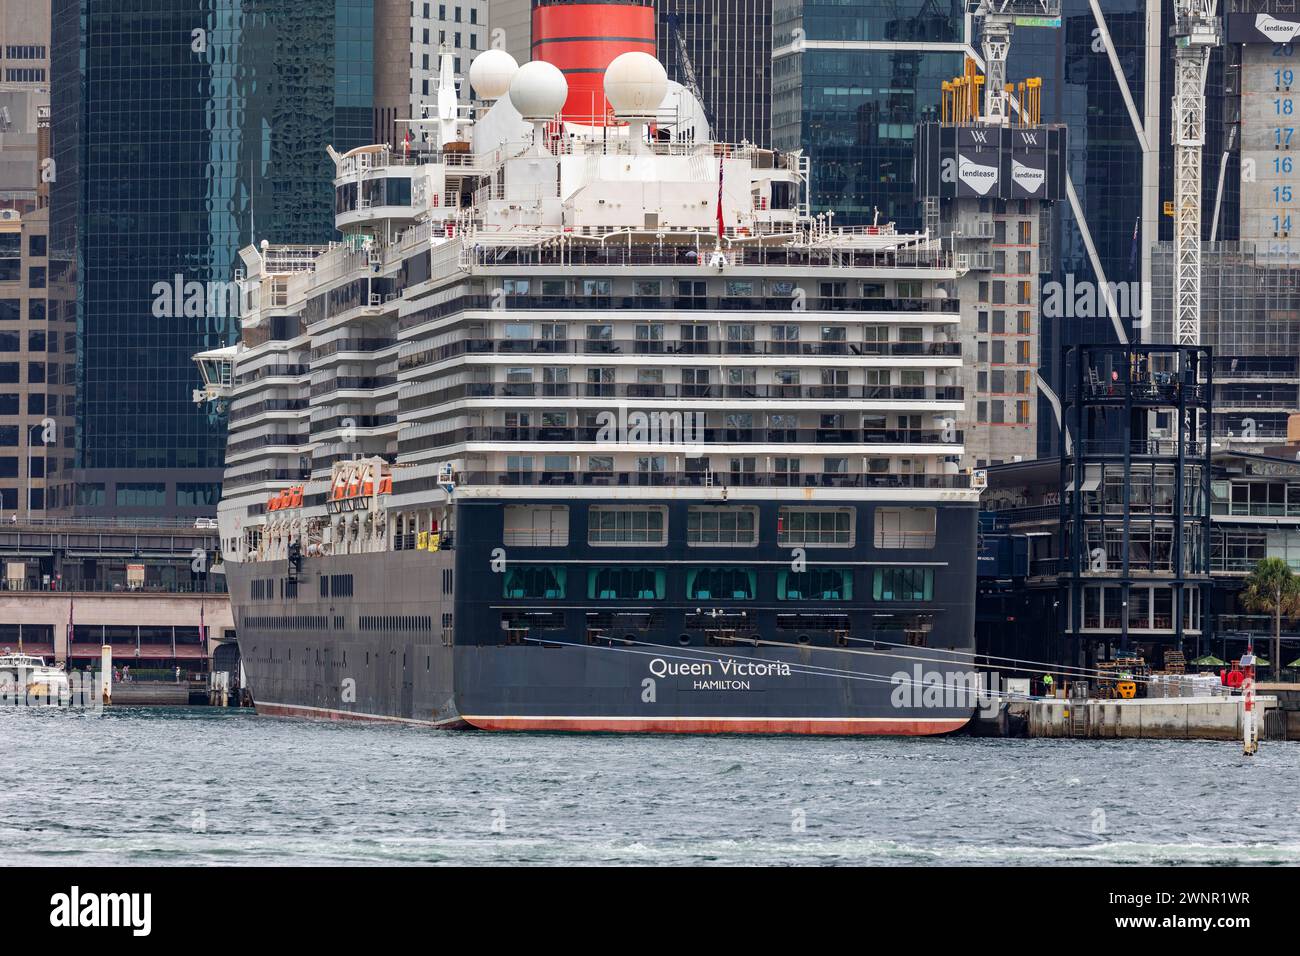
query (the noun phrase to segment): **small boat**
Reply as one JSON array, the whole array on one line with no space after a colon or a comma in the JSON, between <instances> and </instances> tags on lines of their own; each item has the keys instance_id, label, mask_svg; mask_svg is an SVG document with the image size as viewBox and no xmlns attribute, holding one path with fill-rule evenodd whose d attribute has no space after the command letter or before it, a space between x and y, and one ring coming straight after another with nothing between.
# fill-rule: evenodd
<instances>
[{"instance_id":1,"label":"small boat","mask_svg":"<svg viewBox=\"0 0 1300 956\"><path fill-rule=\"evenodd\" d=\"M0 693L12 695L21 691L28 696L39 696L55 700L66 697L70 690L69 680L62 666L46 664L44 658L20 653L0 653Z\"/></svg>"}]
</instances>

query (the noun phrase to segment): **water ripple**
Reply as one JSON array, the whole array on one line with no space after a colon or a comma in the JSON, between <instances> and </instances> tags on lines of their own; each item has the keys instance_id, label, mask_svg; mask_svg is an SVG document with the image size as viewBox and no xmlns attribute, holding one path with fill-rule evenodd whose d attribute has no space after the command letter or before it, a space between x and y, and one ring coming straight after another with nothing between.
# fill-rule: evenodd
<instances>
[{"instance_id":1,"label":"water ripple","mask_svg":"<svg viewBox=\"0 0 1300 956\"><path fill-rule=\"evenodd\" d=\"M264 719L247 712L200 709L117 709L100 718L0 711L0 730L16 785L0 789L0 863L144 865L687 864L1211 865L1300 864L1300 798L1293 784L1300 745L1266 742L1259 757L1247 761L1233 743L1157 741L1039 741L1011 740L489 735Z\"/></svg>"}]
</instances>

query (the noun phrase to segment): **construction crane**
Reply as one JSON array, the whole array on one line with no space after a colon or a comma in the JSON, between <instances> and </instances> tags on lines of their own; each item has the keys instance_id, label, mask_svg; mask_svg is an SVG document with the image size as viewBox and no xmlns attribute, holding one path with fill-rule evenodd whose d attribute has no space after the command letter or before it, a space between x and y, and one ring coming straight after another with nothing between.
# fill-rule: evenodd
<instances>
[{"instance_id":1,"label":"construction crane","mask_svg":"<svg viewBox=\"0 0 1300 956\"><path fill-rule=\"evenodd\" d=\"M1222 42L1216 0L1176 0L1175 21L1170 33L1175 43L1174 93L1172 104L1172 144L1174 152L1175 341L1179 345L1200 345L1202 160L1205 141L1205 87L1212 50Z\"/></svg>"},{"instance_id":2,"label":"construction crane","mask_svg":"<svg viewBox=\"0 0 1300 956\"><path fill-rule=\"evenodd\" d=\"M680 17L675 13L670 13L668 21L677 51L678 65L686 88L699 103L710 129L713 130L713 117L707 105L692 64L688 49L680 23Z\"/></svg>"},{"instance_id":3,"label":"construction crane","mask_svg":"<svg viewBox=\"0 0 1300 956\"><path fill-rule=\"evenodd\" d=\"M1007 66L1013 28L1017 26L1060 26L1061 0L971 0L971 11L981 22L981 50L985 63L985 102L983 122L995 125L1009 125L1011 106L1006 82Z\"/></svg>"}]
</instances>

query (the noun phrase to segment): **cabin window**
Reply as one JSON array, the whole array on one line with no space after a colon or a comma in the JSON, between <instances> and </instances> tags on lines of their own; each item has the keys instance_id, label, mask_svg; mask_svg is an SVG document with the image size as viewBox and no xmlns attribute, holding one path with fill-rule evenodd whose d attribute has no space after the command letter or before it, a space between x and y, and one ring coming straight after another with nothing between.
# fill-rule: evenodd
<instances>
[{"instance_id":1,"label":"cabin window","mask_svg":"<svg viewBox=\"0 0 1300 956\"><path fill-rule=\"evenodd\" d=\"M803 572L785 571L778 572L778 599L784 601L852 601L853 575L851 569L823 568L812 568Z\"/></svg>"},{"instance_id":2,"label":"cabin window","mask_svg":"<svg viewBox=\"0 0 1300 956\"><path fill-rule=\"evenodd\" d=\"M539 506L511 505L505 507L503 543L507 546L544 547L567 546L569 542L568 515L568 506Z\"/></svg>"},{"instance_id":3,"label":"cabin window","mask_svg":"<svg viewBox=\"0 0 1300 956\"><path fill-rule=\"evenodd\" d=\"M832 546L846 547L854 545L855 510L851 508L806 508L782 507L778 514L778 544L786 547L809 546Z\"/></svg>"},{"instance_id":4,"label":"cabin window","mask_svg":"<svg viewBox=\"0 0 1300 956\"><path fill-rule=\"evenodd\" d=\"M614 567L593 568L588 573L588 600L662 600L665 595L665 571L649 568L620 566Z\"/></svg>"},{"instance_id":5,"label":"cabin window","mask_svg":"<svg viewBox=\"0 0 1300 956\"><path fill-rule=\"evenodd\" d=\"M630 508L611 506L592 506L589 510L588 544L605 545L629 545L633 544L666 545L667 516L665 507Z\"/></svg>"},{"instance_id":6,"label":"cabin window","mask_svg":"<svg viewBox=\"0 0 1300 956\"><path fill-rule=\"evenodd\" d=\"M884 568L875 570L873 578L873 599L882 602L912 602L933 600L933 568Z\"/></svg>"},{"instance_id":7,"label":"cabin window","mask_svg":"<svg viewBox=\"0 0 1300 956\"><path fill-rule=\"evenodd\" d=\"M933 549L936 543L936 509L932 507L918 508L876 508L874 516L874 546L878 548L903 549Z\"/></svg>"},{"instance_id":8,"label":"cabin window","mask_svg":"<svg viewBox=\"0 0 1300 956\"><path fill-rule=\"evenodd\" d=\"M531 599L556 600L565 598L567 570L563 568L543 567L516 567L508 570L504 577L503 596L508 599Z\"/></svg>"},{"instance_id":9,"label":"cabin window","mask_svg":"<svg viewBox=\"0 0 1300 956\"><path fill-rule=\"evenodd\" d=\"M705 506L691 506L688 514L687 537L688 546L756 545L758 539L757 530L757 509L749 507L736 508Z\"/></svg>"},{"instance_id":10,"label":"cabin window","mask_svg":"<svg viewBox=\"0 0 1300 956\"><path fill-rule=\"evenodd\" d=\"M756 575L754 571L737 568L722 567L694 570L687 572L687 588L686 595L689 600L733 600L752 601L756 597Z\"/></svg>"}]
</instances>

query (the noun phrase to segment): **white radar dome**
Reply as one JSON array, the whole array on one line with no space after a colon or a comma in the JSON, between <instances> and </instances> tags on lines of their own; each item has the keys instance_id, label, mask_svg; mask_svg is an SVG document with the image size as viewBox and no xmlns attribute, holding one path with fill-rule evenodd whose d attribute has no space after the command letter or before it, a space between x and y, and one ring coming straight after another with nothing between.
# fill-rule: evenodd
<instances>
[{"instance_id":1,"label":"white radar dome","mask_svg":"<svg viewBox=\"0 0 1300 956\"><path fill-rule=\"evenodd\" d=\"M519 68L509 83L509 96L512 103L523 119L531 121L542 121L549 120L562 109L568 96L568 83L561 71L553 65L544 61L530 61Z\"/></svg>"},{"instance_id":2,"label":"white radar dome","mask_svg":"<svg viewBox=\"0 0 1300 956\"><path fill-rule=\"evenodd\" d=\"M665 68L656 58L645 52L633 51L621 54L611 62L605 73L604 80L605 94L615 114L620 117L653 117L667 96L668 80Z\"/></svg>"},{"instance_id":3,"label":"white radar dome","mask_svg":"<svg viewBox=\"0 0 1300 956\"><path fill-rule=\"evenodd\" d=\"M487 101L498 100L509 92L512 79L519 70L519 66L514 57L504 50L494 48L483 51L471 63L469 73L470 83L480 99Z\"/></svg>"}]
</instances>

